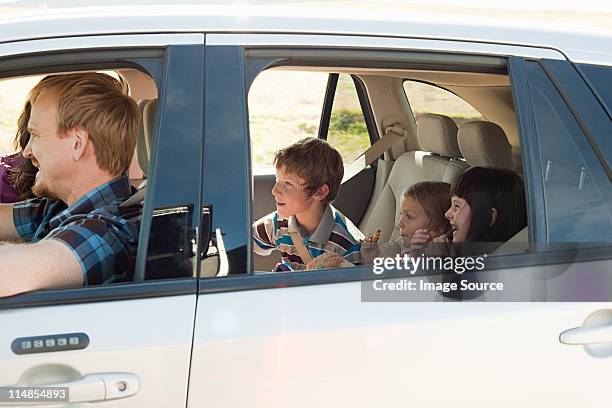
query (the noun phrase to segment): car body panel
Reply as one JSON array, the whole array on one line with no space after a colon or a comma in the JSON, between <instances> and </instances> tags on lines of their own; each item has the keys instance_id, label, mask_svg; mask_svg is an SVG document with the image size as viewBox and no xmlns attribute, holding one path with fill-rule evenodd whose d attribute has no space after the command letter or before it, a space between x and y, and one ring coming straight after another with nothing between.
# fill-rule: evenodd
<instances>
[{"instance_id":1,"label":"car body panel","mask_svg":"<svg viewBox=\"0 0 612 408\"><path fill-rule=\"evenodd\" d=\"M425 302L370 303L361 301L359 282L203 295L199 296L188 407L207 406L243 407L254 406L285 407L308 407L321 405L363 407L414 404L421 407L442 407L449 403L459 407L488 407L541 406L572 407L579 405L605 407L607 402L606 380L611 360L590 357L581 346L567 346L559 343L558 336L563 331L580 325L591 312L612 307L612 303L545 303L433 302L435 294Z\"/></svg>"},{"instance_id":2,"label":"car body panel","mask_svg":"<svg viewBox=\"0 0 612 408\"><path fill-rule=\"evenodd\" d=\"M405 37L485 42L502 44L549 48L562 50L572 61L610 65L609 37L601 30L567 32L542 25L538 28L517 21L463 16L459 21L451 15L440 14L398 13L373 12L362 10L324 10L301 8L285 8L278 6L247 6L233 7L208 5L173 7L164 6L138 7L108 7L52 10L12 16L0 23L0 42L41 38L66 37L84 35L117 34L152 32L263 33L294 33L354 35L378 37ZM333 15L343 16L339 18L329 18Z\"/></svg>"},{"instance_id":3,"label":"car body panel","mask_svg":"<svg viewBox=\"0 0 612 408\"><path fill-rule=\"evenodd\" d=\"M183 406L186 397L196 296L192 295L93 303L80 305L50 306L4 310L0 311L0 324L6 329L0 330L0 344L4 345L0 350L0 382L2 386L16 385L21 386L62 383L76 380L87 375L111 373L127 373L137 375L140 391L128 398L112 401L113 407L154 406ZM85 333L89 338L89 346L82 350L54 352L46 352L38 354L16 355L9 346L16 338L66 334L68 333ZM153 325L150 316L156 316Z\"/></svg>"},{"instance_id":4,"label":"car body panel","mask_svg":"<svg viewBox=\"0 0 612 408\"><path fill-rule=\"evenodd\" d=\"M199 291L180 295L119 300L113 296L130 291L130 284L115 286L94 303L82 299L62 305L14 306L0 311L0 385L28 385L69 381L88 374L123 372L137 375L141 388L135 396L108 404L114 406L239 406L385 406L389 405L444 406L608 406L607 380L611 362L607 348L597 358L583 347L560 344L559 334L580 325L595 312L611 316L609 246L575 261L560 260L545 252L500 256L502 267L484 274L508 282L508 292L477 295L474 302L458 302L435 291L417 294L397 302L364 301L363 287L371 284L372 275L362 275L363 269L325 270L291 274L255 274L251 263L252 181L247 98L250 76L264 66L245 68L244 48L296 48L433 52L488 57L550 59L612 65L609 36L598 33L575 33L526 28L488 19L456 21L450 16L396 14L383 18L371 12L347 12L323 19L318 11L289 12L273 7L204 7L128 7L36 12L0 21L0 58L26 53L123 47L152 47L182 44L202 45L195 61L205 68L190 66L188 83L160 96L162 144L157 138L153 159L166 161L151 173L153 181L145 216L150 217L156 207L180 204L172 201L173 182L179 182L182 161L191 153L189 181L178 189L189 205L213 204L216 235L234 255L218 263L241 277L198 279ZM7 347L18 337L85 332L91 341L85 350L17 355ZM189 145L173 144L172 134L185 129L176 117L191 119ZM167 70L179 75L192 54L184 50ZM141 251L138 268L144 275L146 260ZM535 163L537 155L529 151L522 156ZM433 275L408 277L410 280L430 279ZM571 301L596 301L602 303L563 303ZM532 303L494 301L536 300ZM542 182L527 171L530 181ZM146 292L146 278L138 288Z\"/></svg>"}]
</instances>

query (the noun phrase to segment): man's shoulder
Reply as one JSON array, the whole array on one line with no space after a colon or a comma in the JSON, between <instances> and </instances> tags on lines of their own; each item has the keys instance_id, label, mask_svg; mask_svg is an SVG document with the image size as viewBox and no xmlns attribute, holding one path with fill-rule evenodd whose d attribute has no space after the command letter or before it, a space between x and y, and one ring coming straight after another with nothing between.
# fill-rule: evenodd
<instances>
[{"instance_id":1,"label":"man's shoulder","mask_svg":"<svg viewBox=\"0 0 612 408\"><path fill-rule=\"evenodd\" d=\"M83 216L87 218L93 218L112 219L110 220L119 219L129 221L139 221L142 214L143 207L142 203L136 203L126 206L120 205L125 201L122 199L118 199L109 204L96 208Z\"/></svg>"}]
</instances>

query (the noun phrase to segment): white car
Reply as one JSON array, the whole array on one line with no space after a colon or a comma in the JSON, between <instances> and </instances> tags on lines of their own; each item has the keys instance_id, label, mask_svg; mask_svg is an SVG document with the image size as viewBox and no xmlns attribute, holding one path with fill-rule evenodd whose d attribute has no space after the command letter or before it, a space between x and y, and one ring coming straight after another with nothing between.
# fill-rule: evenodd
<instances>
[{"instance_id":1,"label":"white car","mask_svg":"<svg viewBox=\"0 0 612 408\"><path fill-rule=\"evenodd\" d=\"M29 293L0 300L0 387L68 386L69 395L63 403L117 407L369 407L373 406L458 407L609 407L608 383L612 369L612 51L610 34L530 29L477 21L449 21L431 16L353 14L348 10L298 10L209 7L78 8L5 18L0 21L0 79L7 81L70 71L113 71L141 106L143 127L139 142L140 163L147 177L135 281L95 287ZM266 167L270 153L307 132L329 140L348 161L392 132L401 138L345 182L335 203L364 233L381 227L383 240L396 238L397 197L406 186L421 180L453 181L463 170L476 165L508 166L524 176L529 226L509 243L509 250L489 254L486 269L475 276L504 284L504 290L479 292L462 303L437 290L377 294L372 266L269 274L276 261L252 255L251 223L275 208L270 192L275 176ZM318 86L315 114L304 118L302 92ZM393 276L416 282L439 279L439 273L396 271ZM467 131L477 142L470 148L456 143ZM8 388L0 392L0 405L22 403L8 397ZM333 102L354 94L350 105ZM51 401L39 392L37 404ZM337 124L343 113L350 125ZM420 102L438 111L419 109Z\"/></svg>"}]
</instances>

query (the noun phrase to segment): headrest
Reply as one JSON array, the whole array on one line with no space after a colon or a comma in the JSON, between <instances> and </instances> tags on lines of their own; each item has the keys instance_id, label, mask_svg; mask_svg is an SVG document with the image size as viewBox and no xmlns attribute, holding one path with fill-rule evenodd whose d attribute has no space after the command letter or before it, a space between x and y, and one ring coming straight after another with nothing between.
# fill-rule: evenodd
<instances>
[{"instance_id":1,"label":"headrest","mask_svg":"<svg viewBox=\"0 0 612 408\"><path fill-rule=\"evenodd\" d=\"M458 133L458 138L459 146L464 157L470 166L490 166L501 167L514 170L512 148L502 128L495 123L483 121L472 121L460 126Z\"/></svg>"},{"instance_id":2,"label":"headrest","mask_svg":"<svg viewBox=\"0 0 612 408\"><path fill-rule=\"evenodd\" d=\"M417 125L417 138L423 150L443 156L457 158L461 157L461 152L458 145L457 138L458 129L454 121L449 117L437 114L425 114L419 117Z\"/></svg>"},{"instance_id":3,"label":"headrest","mask_svg":"<svg viewBox=\"0 0 612 408\"><path fill-rule=\"evenodd\" d=\"M148 174L148 167L150 159L153 140L153 133L155 126L155 118L157 106L157 99L151 100L143 100L139 102L142 118L141 129L137 143L137 148L138 160L140 167L145 174Z\"/></svg>"}]
</instances>

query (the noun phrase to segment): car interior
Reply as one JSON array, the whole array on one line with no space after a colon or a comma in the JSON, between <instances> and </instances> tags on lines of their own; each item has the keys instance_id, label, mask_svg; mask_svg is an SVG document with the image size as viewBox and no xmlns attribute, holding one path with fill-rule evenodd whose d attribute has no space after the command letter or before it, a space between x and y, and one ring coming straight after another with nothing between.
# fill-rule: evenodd
<instances>
[{"instance_id":1,"label":"car interior","mask_svg":"<svg viewBox=\"0 0 612 408\"><path fill-rule=\"evenodd\" d=\"M522 175L520 143L508 74L502 73L451 71L419 69L407 70L369 68L282 66L271 70L317 72L329 74L347 74L362 85L367 97L368 115L363 115L375 132L369 138L374 142L390 132L400 133L400 138L371 163L363 167L355 176L344 182L334 205L365 233L381 230L381 243L393 240L399 236L398 221L399 203L403 190L419 181L443 181L451 183L464 171L472 166L493 166L513 169ZM141 172L132 182L138 189L138 193L124 204L143 202L146 190L146 182L153 143L157 102L157 88L153 79L141 71L131 68L122 68L112 71L126 83L129 95L137 101L143 119L135 154ZM449 91L469 104L487 120L466 121L439 113L421 112L414 114L403 87L404 81L412 81ZM192 263L193 248L184 249L191 244L182 234L184 220L161 212L154 213L159 231L176 230L179 236L168 237L163 231L156 241L161 243L159 253L166 254L147 261L157 264L151 270L167 271L177 269L176 277L191 276L192 268L167 268L168 265ZM271 190L275 182L275 174L253 174L252 221L276 210ZM254 271L271 271L280 259L280 254L276 251L272 256L264 257L254 254ZM203 276L221 276L218 257L211 257L203 261L216 264L202 270L214 271ZM528 249L527 228L511 239L515 251L519 242ZM147 276L146 280L169 276ZM219 250L216 244L210 251ZM497 251L504 252L504 245ZM173 259L180 255L184 259Z\"/></svg>"},{"instance_id":2,"label":"car interior","mask_svg":"<svg viewBox=\"0 0 612 408\"><path fill-rule=\"evenodd\" d=\"M401 193L408 187L420 181L441 181L452 183L465 170L474 166L491 166L513 169L522 176L521 149L509 77L506 73L472 72L432 69L391 69L331 67L300 67L271 68L275 70L299 70L349 74L364 85L372 115L370 119L377 130L377 138L388 133L394 126L401 134L402 138L387 149L384 154L351 179L344 182L338 196L333 205L346 215L365 234L381 229L381 242L393 240L400 236L397 225ZM429 86L447 90L465 101L478 111L485 120L472 120L468 122L439 113L421 112L414 114L403 88L404 81L415 81ZM276 209L271 191L275 181L275 174L254 174L252 217L253 222ZM270 271L280 259L280 255L263 257L253 253L255 271ZM502 254L511 242L514 250L528 248L527 227L496 251ZM366 173L374 173L368 178Z\"/></svg>"}]
</instances>

